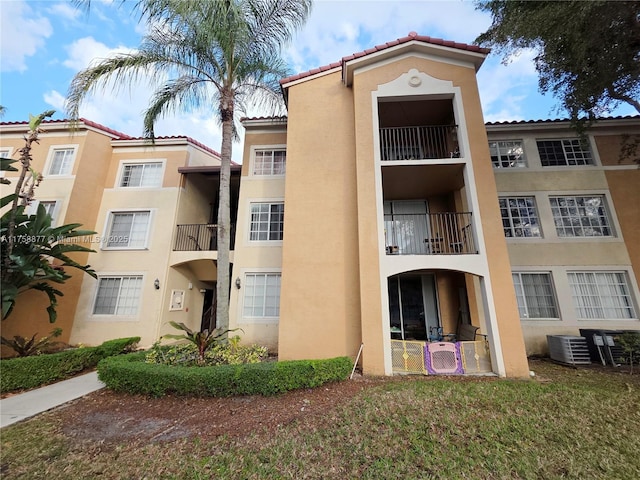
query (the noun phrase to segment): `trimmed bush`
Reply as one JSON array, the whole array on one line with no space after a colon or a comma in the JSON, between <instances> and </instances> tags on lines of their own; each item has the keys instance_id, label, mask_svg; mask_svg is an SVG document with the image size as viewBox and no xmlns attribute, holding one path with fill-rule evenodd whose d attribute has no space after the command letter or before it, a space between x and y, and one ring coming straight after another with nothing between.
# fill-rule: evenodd
<instances>
[{"instance_id":1,"label":"trimmed bush","mask_svg":"<svg viewBox=\"0 0 640 480\"><path fill-rule=\"evenodd\" d=\"M347 356L324 360L311 360L268 362L238 365L200 366L175 366L145 363L145 351L104 359L98 365L99 378L111 389L122 392L155 396L170 394L189 396L272 395L300 388L312 388L333 381L345 380L351 372L352 362Z\"/></svg>"},{"instance_id":2,"label":"trimmed bush","mask_svg":"<svg viewBox=\"0 0 640 480\"><path fill-rule=\"evenodd\" d=\"M86 347L73 349L51 354L46 354L27 357L7 359L0 362L1 373L0 378L0 391L4 393L18 390L34 388L67 378L84 370L95 367L101 359L128 351L139 341L141 337L132 337L120 339L110 340L97 347Z\"/></svg>"}]
</instances>

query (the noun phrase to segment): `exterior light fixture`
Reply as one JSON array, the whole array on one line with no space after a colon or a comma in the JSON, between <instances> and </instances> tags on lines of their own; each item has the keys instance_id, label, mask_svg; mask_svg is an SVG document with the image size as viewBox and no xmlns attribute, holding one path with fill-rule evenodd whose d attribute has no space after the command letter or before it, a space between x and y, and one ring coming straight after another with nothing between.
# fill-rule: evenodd
<instances>
[{"instance_id":1,"label":"exterior light fixture","mask_svg":"<svg viewBox=\"0 0 640 480\"><path fill-rule=\"evenodd\" d=\"M235 281L235 285L237 289L240 289L241 287L241 281L240 277L237 277Z\"/></svg>"},{"instance_id":2,"label":"exterior light fixture","mask_svg":"<svg viewBox=\"0 0 640 480\"><path fill-rule=\"evenodd\" d=\"M156 290L159 290L160 288L160 283L159 279L156 278L154 281L154 286Z\"/></svg>"}]
</instances>

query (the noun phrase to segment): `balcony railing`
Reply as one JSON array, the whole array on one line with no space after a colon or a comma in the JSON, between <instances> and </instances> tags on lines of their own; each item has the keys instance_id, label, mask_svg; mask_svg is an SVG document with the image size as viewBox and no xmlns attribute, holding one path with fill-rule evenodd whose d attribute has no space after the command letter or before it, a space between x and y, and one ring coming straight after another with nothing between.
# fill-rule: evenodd
<instances>
[{"instance_id":1,"label":"balcony railing","mask_svg":"<svg viewBox=\"0 0 640 480\"><path fill-rule=\"evenodd\" d=\"M449 212L445 213L419 214L385 214L385 243L387 255L443 255L474 254L478 253L471 226L472 212L466 212L458 213Z\"/></svg>"},{"instance_id":2,"label":"balcony railing","mask_svg":"<svg viewBox=\"0 0 640 480\"><path fill-rule=\"evenodd\" d=\"M381 159L385 161L412 160L460 157L456 125L442 125L438 126L387 127L380 129L380 139Z\"/></svg>"},{"instance_id":3,"label":"balcony railing","mask_svg":"<svg viewBox=\"0 0 640 480\"><path fill-rule=\"evenodd\" d=\"M174 247L174 251L213 251L217 250L217 224L182 224L176 226L176 235ZM235 233L235 226L231 225L231 250L233 248Z\"/></svg>"}]
</instances>

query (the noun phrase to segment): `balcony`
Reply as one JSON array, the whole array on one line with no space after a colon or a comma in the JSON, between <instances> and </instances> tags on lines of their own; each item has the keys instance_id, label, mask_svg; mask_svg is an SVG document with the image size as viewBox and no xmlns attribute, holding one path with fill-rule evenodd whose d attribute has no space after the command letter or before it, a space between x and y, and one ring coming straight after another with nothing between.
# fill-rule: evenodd
<instances>
[{"instance_id":1,"label":"balcony","mask_svg":"<svg viewBox=\"0 0 640 480\"><path fill-rule=\"evenodd\" d=\"M416 160L432 159L455 158L460 156L456 125L435 125L429 126L386 127L379 130L381 159L385 161Z\"/></svg>"},{"instance_id":2,"label":"balcony","mask_svg":"<svg viewBox=\"0 0 640 480\"><path fill-rule=\"evenodd\" d=\"M449 255L474 254L478 253L471 226L472 212L446 212L444 213L416 214L385 214L385 247L387 255Z\"/></svg>"},{"instance_id":3,"label":"balcony","mask_svg":"<svg viewBox=\"0 0 640 480\"><path fill-rule=\"evenodd\" d=\"M217 224L182 224L176 226L176 236L173 251L217 251ZM231 249L234 249L235 229L235 225L231 225Z\"/></svg>"}]
</instances>

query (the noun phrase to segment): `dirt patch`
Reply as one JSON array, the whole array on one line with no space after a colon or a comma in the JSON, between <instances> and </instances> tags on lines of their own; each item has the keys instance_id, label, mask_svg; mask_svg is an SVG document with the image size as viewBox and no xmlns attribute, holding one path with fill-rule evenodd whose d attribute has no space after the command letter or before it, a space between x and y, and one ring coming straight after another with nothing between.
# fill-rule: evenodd
<instances>
[{"instance_id":1,"label":"dirt patch","mask_svg":"<svg viewBox=\"0 0 640 480\"><path fill-rule=\"evenodd\" d=\"M61 420L64 434L78 442L89 441L106 445L124 442L138 441L147 443L169 441L188 437L209 440L222 436L232 439L241 438L253 433L270 433L294 421L312 422L322 422L328 411L349 400L365 388L388 381L388 379L356 377L352 380L329 384L313 389L298 390L271 397L254 396L223 398L185 398L171 395L159 398L121 394L104 389L72 402L50 413Z\"/></svg>"}]
</instances>

